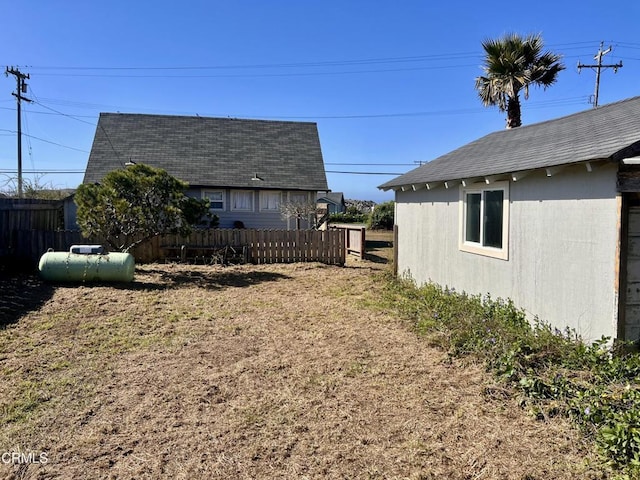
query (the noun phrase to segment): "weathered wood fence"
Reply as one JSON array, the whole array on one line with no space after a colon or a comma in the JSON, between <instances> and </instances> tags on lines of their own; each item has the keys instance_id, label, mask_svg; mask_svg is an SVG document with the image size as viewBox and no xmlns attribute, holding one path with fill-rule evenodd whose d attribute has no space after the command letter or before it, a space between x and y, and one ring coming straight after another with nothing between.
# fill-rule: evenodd
<instances>
[{"instance_id":1,"label":"weathered wood fence","mask_svg":"<svg viewBox=\"0 0 640 480\"><path fill-rule=\"evenodd\" d=\"M361 258L365 258L366 242L366 230L364 226L344 224L335 224L329 226L329 231L339 231L343 232L346 251L347 254L353 254Z\"/></svg>"},{"instance_id":2,"label":"weathered wood fence","mask_svg":"<svg viewBox=\"0 0 640 480\"><path fill-rule=\"evenodd\" d=\"M62 201L31 199L0 198L0 255L7 254L3 250L3 246L9 245L14 231L19 230L44 230L53 231L64 227L64 213Z\"/></svg>"},{"instance_id":3,"label":"weathered wood fence","mask_svg":"<svg viewBox=\"0 0 640 480\"><path fill-rule=\"evenodd\" d=\"M244 229L206 229L193 231L188 237L170 235L156 238L145 247L149 251L144 253L150 257L162 259L166 258L168 250L181 246L194 251L228 246L237 249L245 248L248 262L258 264L269 263L318 262L337 265L344 265L346 258L346 251L343 237L337 232L310 230L266 230Z\"/></svg>"},{"instance_id":4,"label":"weathered wood fence","mask_svg":"<svg viewBox=\"0 0 640 480\"><path fill-rule=\"evenodd\" d=\"M0 231L23 230L35 229L44 230L54 230L60 228L64 225L64 219L63 202L59 200L27 199L6 198L0 198Z\"/></svg>"},{"instance_id":5,"label":"weathered wood fence","mask_svg":"<svg viewBox=\"0 0 640 480\"><path fill-rule=\"evenodd\" d=\"M255 264L270 263L314 262L336 265L344 265L346 258L346 247L344 233L340 231L224 229L193 230L189 236L169 235L155 237L135 247L131 252L139 263L148 263L156 261L163 261L172 256L172 250L183 248L198 251L229 246L245 250L247 261ZM104 242L97 238L89 239L83 238L79 231L53 230L12 230L0 237L0 254L36 264L42 254L50 248L56 251L68 251L72 244L103 244Z\"/></svg>"}]
</instances>

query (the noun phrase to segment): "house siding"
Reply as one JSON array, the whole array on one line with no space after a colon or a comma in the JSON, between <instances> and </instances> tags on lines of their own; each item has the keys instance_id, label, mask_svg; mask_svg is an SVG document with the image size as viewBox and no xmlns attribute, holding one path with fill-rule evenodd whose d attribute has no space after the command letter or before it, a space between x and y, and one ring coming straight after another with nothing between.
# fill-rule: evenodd
<instances>
[{"instance_id":1,"label":"house siding","mask_svg":"<svg viewBox=\"0 0 640 480\"><path fill-rule=\"evenodd\" d=\"M615 337L617 317L617 282L616 253L618 246L618 217L615 166L606 165L589 174L584 167L570 167L549 178L543 172L533 173L518 182L510 182L509 241L508 260L459 251L459 188L396 192L396 222L398 226L398 273L408 275L420 284L430 281L472 294L489 294L494 298L510 298L532 318L536 316L558 328L570 327L590 341L605 335Z\"/></svg>"},{"instance_id":2,"label":"house siding","mask_svg":"<svg viewBox=\"0 0 640 480\"><path fill-rule=\"evenodd\" d=\"M219 219L219 228L233 228L236 221L242 222L245 228L258 229L296 229L296 224L295 219L287 219L282 217L280 211L267 211L261 210L260 201L260 190L253 190L253 207L252 211L237 211L231 209L231 194L232 190L242 190L240 189L214 188L204 188L202 189L192 189L187 192L188 195L197 198L203 198L204 191L217 190L223 190L225 199L225 206L224 210L211 210L211 213L217 215ZM301 222L301 229L310 228L309 223L305 221ZM316 191L307 192L309 198L315 198ZM288 191L281 191L286 199Z\"/></svg>"}]
</instances>

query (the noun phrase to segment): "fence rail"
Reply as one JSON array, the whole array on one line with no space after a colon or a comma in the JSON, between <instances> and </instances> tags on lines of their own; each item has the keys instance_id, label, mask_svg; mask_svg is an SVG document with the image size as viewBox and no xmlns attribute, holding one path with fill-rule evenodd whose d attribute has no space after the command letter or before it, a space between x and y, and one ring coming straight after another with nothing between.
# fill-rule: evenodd
<instances>
[{"instance_id":1,"label":"fence rail","mask_svg":"<svg viewBox=\"0 0 640 480\"><path fill-rule=\"evenodd\" d=\"M225 247L242 248L248 262L257 264L270 263L317 262L335 265L344 265L346 258L346 247L344 233L340 231L223 229L194 230L189 236L169 235L155 237L136 246L131 252L139 263L148 263L156 261L163 261L171 257L171 250L184 247L194 250L201 250ZM71 245L92 243L105 244L100 238L86 239L77 231L57 230L12 230L1 236L0 255L6 255L36 264L42 254L51 248L57 251L68 251Z\"/></svg>"},{"instance_id":2,"label":"fence rail","mask_svg":"<svg viewBox=\"0 0 640 480\"><path fill-rule=\"evenodd\" d=\"M364 226L344 224L333 224L329 226L329 231L339 231L344 235L344 239L346 251L347 254L353 254L362 259L365 258L366 244L366 230Z\"/></svg>"},{"instance_id":3,"label":"fence rail","mask_svg":"<svg viewBox=\"0 0 640 480\"><path fill-rule=\"evenodd\" d=\"M63 202L59 200L17 199L11 198L0 198L0 222L3 232L8 232L12 230L27 230L31 229L54 230L63 227L64 223Z\"/></svg>"}]
</instances>

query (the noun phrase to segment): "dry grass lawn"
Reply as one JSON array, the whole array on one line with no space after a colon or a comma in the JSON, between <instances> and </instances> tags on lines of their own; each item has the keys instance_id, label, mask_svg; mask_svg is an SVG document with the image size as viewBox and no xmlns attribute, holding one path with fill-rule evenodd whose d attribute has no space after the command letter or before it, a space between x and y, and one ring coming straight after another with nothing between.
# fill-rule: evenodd
<instances>
[{"instance_id":1,"label":"dry grass lawn","mask_svg":"<svg viewBox=\"0 0 640 480\"><path fill-rule=\"evenodd\" d=\"M379 306L385 239L378 238L370 261L351 261L347 268L310 264L220 267L148 264L137 268L135 282L129 285L46 286L30 278L4 280L5 294L1 307L7 324L0 332L0 452L46 452L47 464L0 465L0 478L275 479L552 479L604 478L587 466L592 459L577 433L559 419L549 423L537 421L523 412L509 393L496 385L480 367L456 365L413 333L407 324Z\"/></svg>"}]
</instances>

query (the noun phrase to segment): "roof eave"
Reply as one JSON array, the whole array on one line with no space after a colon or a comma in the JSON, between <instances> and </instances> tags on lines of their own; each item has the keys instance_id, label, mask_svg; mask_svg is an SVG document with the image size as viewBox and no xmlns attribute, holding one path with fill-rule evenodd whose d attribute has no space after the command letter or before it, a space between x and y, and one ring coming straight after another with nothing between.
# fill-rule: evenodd
<instances>
[{"instance_id":1,"label":"roof eave","mask_svg":"<svg viewBox=\"0 0 640 480\"><path fill-rule=\"evenodd\" d=\"M582 160L577 162L554 164L537 168L507 172L503 172L474 176L447 178L442 178L434 177L430 179L423 179L419 181L393 183L389 182L378 187L378 189L385 191L415 191L423 189L430 190L443 186L446 188L462 185L463 187L478 183L491 184L497 181L507 181L517 182L535 172L544 171L547 177L552 177L569 167L582 165L587 171L591 173L599 166L605 163L618 163L610 158L594 158L596 159ZM640 163L640 157L633 157L638 159Z\"/></svg>"}]
</instances>

